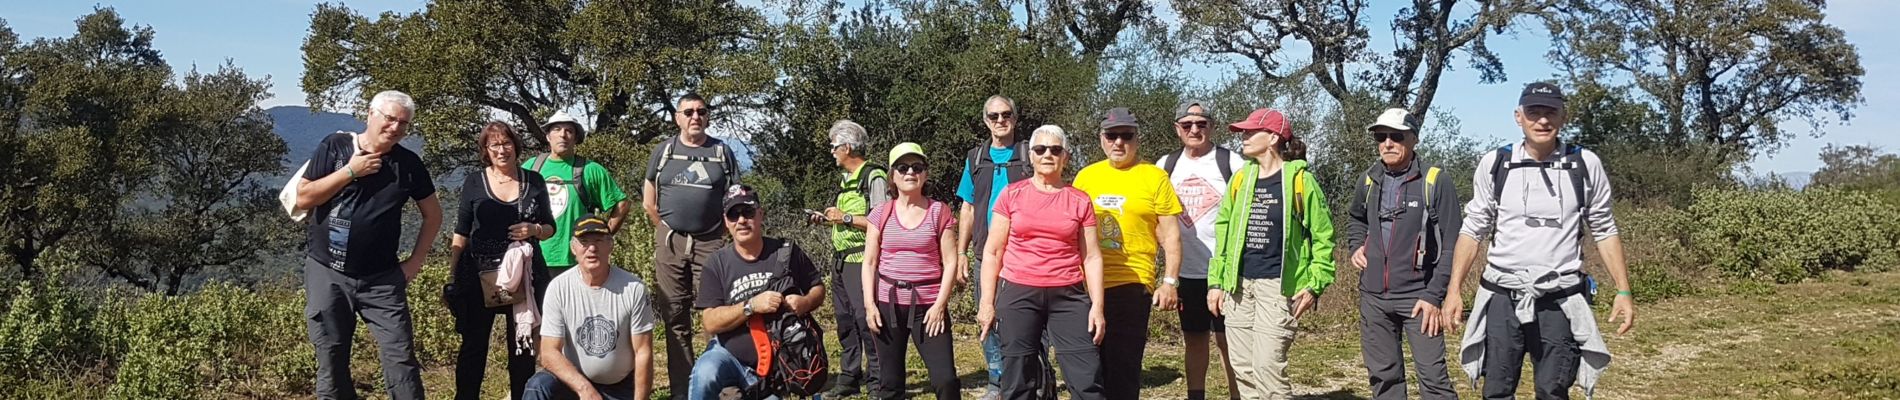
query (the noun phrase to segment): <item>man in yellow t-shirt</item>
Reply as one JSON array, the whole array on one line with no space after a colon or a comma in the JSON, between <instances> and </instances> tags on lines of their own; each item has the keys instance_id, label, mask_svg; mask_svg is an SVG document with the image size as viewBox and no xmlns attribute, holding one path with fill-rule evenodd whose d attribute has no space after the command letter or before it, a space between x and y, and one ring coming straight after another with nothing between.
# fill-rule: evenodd
<instances>
[{"instance_id":1,"label":"man in yellow t-shirt","mask_svg":"<svg viewBox=\"0 0 1900 400\"><path fill-rule=\"evenodd\" d=\"M1073 185L1091 196L1098 222L1104 281L1103 312L1107 327L1101 345L1101 370L1105 397L1110 400L1137 399L1140 394L1143 349L1147 342L1150 309L1177 310L1177 286L1181 257L1179 216L1183 210L1168 173L1155 165L1141 161L1138 156L1138 121L1126 108L1114 108L1104 114L1099 139L1107 160L1088 165L1077 176ZM1165 272L1157 283L1155 260L1159 250L1165 257Z\"/></svg>"}]
</instances>

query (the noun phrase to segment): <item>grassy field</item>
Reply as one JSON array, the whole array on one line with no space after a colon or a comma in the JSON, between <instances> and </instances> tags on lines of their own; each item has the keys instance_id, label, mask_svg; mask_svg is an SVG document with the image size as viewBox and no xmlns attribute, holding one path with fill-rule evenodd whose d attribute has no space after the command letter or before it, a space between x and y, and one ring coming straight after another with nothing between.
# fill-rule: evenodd
<instances>
[{"instance_id":1,"label":"grassy field","mask_svg":"<svg viewBox=\"0 0 1900 400\"><path fill-rule=\"evenodd\" d=\"M1900 357L1900 273L1832 273L1814 282L1782 286L1742 285L1693 298L1679 298L1639 306L1641 319L1637 330L1628 335L1607 338L1615 359L1601 381L1596 397L1606 399L1749 398L1786 399L1829 398L1900 398L1900 370L1892 366ZM1303 321L1291 355L1291 371L1298 395L1308 399L1358 399L1368 397L1350 289L1327 294L1319 313ZM1143 399L1185 399L1183 351L1173 313L1156 313L1146 354ZM986 380L973 326L958 326L958 367L969 398L977 396ZM433 397L445 397L451 392L452 371L436 367L425 374ZM909 364L909 390L920 398L929 398L923 364L914 355ZM491 363L492 377L486 386L488 398L505 398L499 363ZM1463 397L1475 397L1476 392L1451 360L1453 379ZM361 393L379 397L377 380L359 380ZM1226 388L1217 379L1209 384L1209 398L1225 398ZM1528 370L1521 396L1530 398ZM372 373L373 365L358 365L357 371ZM1222 376L1217 362L1209 376ZM1607 310L1599 310L1600 320L1607 320ZM665 370L655 382L663 386ZM1351 288L1349 281L1336 288Z\"/></svg>"}]
</instances>

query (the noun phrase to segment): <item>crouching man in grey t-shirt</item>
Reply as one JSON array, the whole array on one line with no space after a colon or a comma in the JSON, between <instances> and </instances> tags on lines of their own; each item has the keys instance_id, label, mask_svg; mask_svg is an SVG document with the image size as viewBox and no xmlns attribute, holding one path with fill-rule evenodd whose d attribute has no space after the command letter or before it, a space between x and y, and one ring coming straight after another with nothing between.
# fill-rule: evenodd
<instances>
[{"instance_id":1,"label":"crouching man in grey t-shirt","mask_svg":"<svg viewBox=\"0 0 1900 400\"><path fill-rule=\"evenodd\" d=\"M614 243L606 218L595 215L583 216L576 224L571 248L578 261L576 271L560 275L549 284L545 297L538 362L543 369L529 380L523 394L523 399L647 399L651 389L652 364L651 339L654 318L649 291L638 276L607 265Z\"/></svg>"}]
</instances>

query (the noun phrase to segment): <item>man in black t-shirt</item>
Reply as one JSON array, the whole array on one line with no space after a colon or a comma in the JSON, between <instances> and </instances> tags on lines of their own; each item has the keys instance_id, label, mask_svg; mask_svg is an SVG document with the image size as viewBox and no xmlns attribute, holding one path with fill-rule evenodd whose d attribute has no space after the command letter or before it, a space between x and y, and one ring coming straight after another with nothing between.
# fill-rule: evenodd
<instances>
[{"instance_id":1,"label":"man in black t-shirt","mask_svg":"<svg viewBox=\"0 0 1900 400\"><path fill-rule=\"evenodd\" d=\"M787 311L805 315L819 307L825 299L825 289L819 273L809 257L793 243L782 238L765 238L756 194L748 186L736 185L729 189L722 203L724 225L734 242L710 255L702 274L695 306L701 310L701 318L706 330L715 336L715 341L698 359L691 372L690 399L719 398L720 392L729 387L745 388L758 381L758 344L754 339L754 323Z\"/></svg>"},{"instance_id":2,"label":"man in black t-shirt","mask_svg":"<svg viewBox=\"0 0 1900 400\"><path fill-rule=\"evenodd\" d=\"M314 219L307 231L308 246L304 265L308 333L317 357L316 396L321 399L357 399L350 373L350 346L358 315L367 321L380 349L385 385L394 399L423 399L423 389L414 348L413 324L406 295L409 282L421 271L443 220L432 177L417 154L396 144L408 134L416 105L408 95L393 90L376 94L370 102L364 134L337 133L326 137L317 148L298 184L296 208L310 210ZM409 258L398 258L398 246L403 232L402 213L405 204L415 201L424 222Z\"/></svg>"}]
</instances>

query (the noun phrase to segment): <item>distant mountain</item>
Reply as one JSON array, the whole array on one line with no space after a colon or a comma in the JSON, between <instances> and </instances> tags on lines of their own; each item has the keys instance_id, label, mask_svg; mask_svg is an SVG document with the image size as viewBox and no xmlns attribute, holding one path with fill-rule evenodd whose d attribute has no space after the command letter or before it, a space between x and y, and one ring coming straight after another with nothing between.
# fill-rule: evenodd
<instances>
[{"instance_id":1,"label":"distant mountain","mask_svg":"<svg viewBox=\"0 0 1900 400\"><path fill-rule=\"evenodd\" d=\"M326 112L313 112L310 108L303 106L277 106L266 110L273 120L273 131L285 140L288 150L286 164L292 171L307 160L324 137L339 131L360 132L365 129L366 123L349 114ZM422 155L422 140L420 135L410 135L399 144Z\"/></svg>"}]
</instances>

